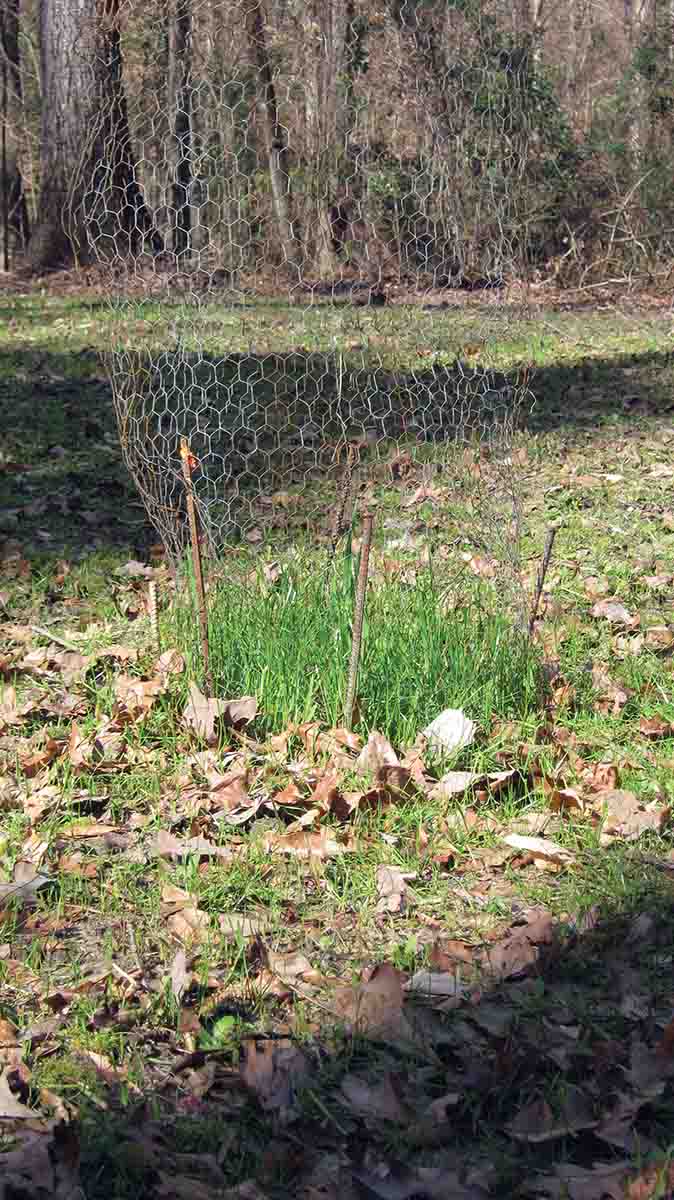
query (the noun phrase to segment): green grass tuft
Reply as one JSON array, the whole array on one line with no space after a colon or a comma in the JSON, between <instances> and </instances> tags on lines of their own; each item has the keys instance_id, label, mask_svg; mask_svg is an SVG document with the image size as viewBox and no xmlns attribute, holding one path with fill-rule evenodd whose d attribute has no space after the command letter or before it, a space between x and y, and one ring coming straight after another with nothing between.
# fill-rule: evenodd
<instances>
[{"instance_id":1,"label":"green grass tuft","mask_svg":"<svg viewBox=\"0 0 674 1200\"><path fill-rule=\"evenodd\" d=\"M483 728L489 728L494 717L523 718L537 710L541 697L540 660L524 636L515 632L510 621L487 606L478 590L467 596L465 604L447 612L441 587L430 570L420 573L413 584L387 581L369 586L358 689L359 718L356 727L362 733L378 728L396 745L405 745L444 708L461 708ZM290 723L315 720L340 725L349 663L354 582L358 563L347 553L328 579L315 567L288 566L273 587L255 580L228 578L211 588L209 599L211 665L216 695L231 697L254 694L258 701L261 731L278 732ZM194 610L187 600L175 610L175 636L187 656L191 675L201 677L200 654Z\"/></svg>"}]
</instances>

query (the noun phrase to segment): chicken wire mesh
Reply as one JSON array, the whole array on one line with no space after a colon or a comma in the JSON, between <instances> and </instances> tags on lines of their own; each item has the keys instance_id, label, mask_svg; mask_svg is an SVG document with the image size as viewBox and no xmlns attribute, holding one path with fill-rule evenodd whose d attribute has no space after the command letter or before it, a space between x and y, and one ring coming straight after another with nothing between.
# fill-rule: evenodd
<instances>
[{"instance_id":1,"label":"chicken wire mesh","mask_svg":"<svg viewBox=\"0 0 674 1200\"><path fill-rule=\"evenodd\" d=\"M198 462L193 485L204 542L216 554L234 537L256 544L270 532L304 536L333 548L360 498L379 505L390 545L405 548L422 525L446 546L488 558L486 572L515 580L519 527L512 441L529 394L526 375L479 364L506 338L516 313L502 298L533 224L529 193L530 173L541 174L539 112L527 46L518 49L489 4L348 0L239 0L151 0L110 5L97 42L95 77L100 101L81 162L96 162L73 214L88 251L102 264L116 321L108 363L123 454L150 517L173 561L184 553L187 530L180 444L185 437Z\"/></svg>"}]
</instances>

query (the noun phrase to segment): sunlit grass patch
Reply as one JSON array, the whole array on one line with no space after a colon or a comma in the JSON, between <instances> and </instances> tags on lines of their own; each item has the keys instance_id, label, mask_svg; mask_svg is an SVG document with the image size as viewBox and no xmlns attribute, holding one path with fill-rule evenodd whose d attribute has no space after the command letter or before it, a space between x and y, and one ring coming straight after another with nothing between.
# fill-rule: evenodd
<instances>
[{"instance_id":1,"label":"sunlit grass patch","mask_svg":"<svg viewBox=\"0 0 674 1200\"><path fill-rule=\"evenodd\" d=\"M522 718L534 712L541 699L540 658L522 633L475 588L465 595L465 603L449 608L441 582L428 569L418 574L413 583L393 582L372 585L368 594L359 680L357 729L362 732L379 729L397 746L408 744L444 708L462 709L479 725L488 729L494 716ZM221 696L256 695L262 728L277 732L292 723L317 720L333 726L341 723L351 644L355 564L348 554L333 572L315 564L286 566L274 584L231 574L214 585L209 595L209 631L211 666L216 693ZM186 599L176 608L173 618L178 643L187 653L189 674L201 676L200 649L193 607Z\"/></svg>"}]
</instances>

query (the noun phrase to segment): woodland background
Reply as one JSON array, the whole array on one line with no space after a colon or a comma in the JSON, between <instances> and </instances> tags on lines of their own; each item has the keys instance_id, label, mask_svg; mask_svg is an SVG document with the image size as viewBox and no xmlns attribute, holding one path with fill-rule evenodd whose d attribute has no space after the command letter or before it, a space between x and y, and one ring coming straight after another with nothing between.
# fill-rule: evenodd
<instances>
[{"instance_id":1,"label":"woodland background","mask_svg":"<svg viewBox=\"0 0 674 1200\"><path fill-rule=\"evenodd\" d=\"M103 259L121 267L140 260L204 272L208 280L241 283L266 271L315 282L353 279L415 281L422 286L476 287L516 278L554 277L561 285L666 277L672 254L674 211L671 182L674 127L674 6L670 0L515 0L209 0L1 0L2 208L4 266L24 264L36 272Z\"/></svg>"}]
</instances>

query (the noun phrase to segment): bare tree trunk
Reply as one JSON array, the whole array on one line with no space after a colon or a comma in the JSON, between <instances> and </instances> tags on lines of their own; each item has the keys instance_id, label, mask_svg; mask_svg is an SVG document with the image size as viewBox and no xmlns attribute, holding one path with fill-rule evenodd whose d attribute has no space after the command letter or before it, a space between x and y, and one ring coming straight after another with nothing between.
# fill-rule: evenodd
<instances>
[{"instance_id":1,"label":"bare tree trunk","mask_svg":"<svg viewBox=\"0 0 674 1200\"><path fill-rule=\"evenodd\" d=\"M74 186L84 187L86 171L82 170L82 155L87 133L96 122L94 72L97 13L96 0L40 0L40 46L42 89L42 116L40 170L40 191L36 225L29 244L28 255L30 265L37 271L72 264L79 254L86 258L87 239L79 218L70 214L81 213L80 197L71 194Z\"/></svg>"},{"instance_id":2,"label":"bare tree trunk","mask_svg":"<svg viewBox=\"0 0 674 1200\"><path fill-rule=\"evenodd\" d=\"M310 67L307 80L306 107L308 142L310 153L310 176L312 183L312 200L309 211L314 226L311 239L315 267L321 277L333 277L338 266L334 249L330 209L336 198L340 148L338 144L338 76L343 63L346 38L346 8L343 0L313 0L307 7L306 25Z\"/></svg>"},{"instance_id":3,"label":"bare tree trunk","mask_svg":"<svg viewBox=\"0 0 674 1200\"><path fill-rule=\"evenodd\" d=\"M523 13L523 32L531 38L531 56L534 66L538 66L541 60L542 40L544 29L544 0L524 0Z\"/></svg>"},{"instance_id":4,"label":"bare tree trunk","mask_svg":"<svg viewBox=\"0 0 674 1200\"><path fill-rule=\"evenodd\" d=\"M290 203L290 183L288 171L288 155L285 131L280 122L272 71L266 40L264 16L260 0L253 0L248 10L248 33L258 75L257 107L260 115L270 178L273 204L280 245L286 262L294 266L297 262L298 248L292 225Z\"/></svg>"},{"instance_id":5,"label":"bare tree trunk","mask_svg":"<svg viewBox=\"0 0 674 1200\"><path fill-rule=\"evenodd\" d=\"M174 146L172 201L174 226L173 247L176 256L189 255L191 246L192 211L191 207L192 177L191 153L192 145L191 53L192 49L192 23L191 0L174 0L169 27L169 59L168 88Z\"/></svg>"},{"instance_id":6,"label":"bare tree trunk","mask_svg":"<svg viewBox=\"0 0 674 1200\"><path fill-rule=\"evenodd\" d=\"M645 151L648 116L646 109L646 90L643 76L636 72L633 81L633 95L626 139L632 168L635 174L641 170ZM624 14L627 37L632 59L639 45L648 14L649 0L624 0Z\"/></svg>"},{"instance_id":7,"label":"bare tree trunk","mask_svg":"<svg viewBox=\"0 0 674 1200\"><path fill-rule=\"evenodd\" d=\"M5 0L4 9L0 7L0 51L4 93L3 101L5 110L3 114L5 145L5 177L2 182L7 194L6 208L8 228L5 236L8 240L11 233L15 249L21 252L25 249L29 236L29 219L16 135L15 131L22 113L23 99L19 49L19 0Z\"/></svg>"},{"instance_id":8,"label":"bare tree trunk","mask_svg":"<svg viewBox=\"0 0 674 1200\"><path fill-rule=\"evenodd\" d=\"M138 181L130 134L127 103L123 79L123 64L119 17L120 0L103 0L100 40L96 61L97 65L99 106L102 117L102 134L94 150L94 186L90 189L93 206L101 209L97 223L92 212L88 212L92 238L106 221L110 224L116 252L136 257L141 249L144 237L148 236L154 253L161 253L164 247L162 237L148 208ZM85 204L85 212L92 207ZM126 240L122 244L120 232Z\"/></svg>"},{"instance_id":9,"label":"bare tree trunk","mask_svg":"<svg viewBox=\"0 0 674 1200\"><path fill-rule=\"evenodd\" d=\"M41 0L40 13L42 92L40 183L37 223L28 248L28 261L35 271L90 261L97 248L95 242L114 247L115 252L137 253L141 237L150 236L155 253L164 245L145 203L137 179L131 148L127 107L123 88L121 42L119 26L119 0ZM122 232L128 239L124 246L119 243Z\"/></svg>"}]
</instances>

